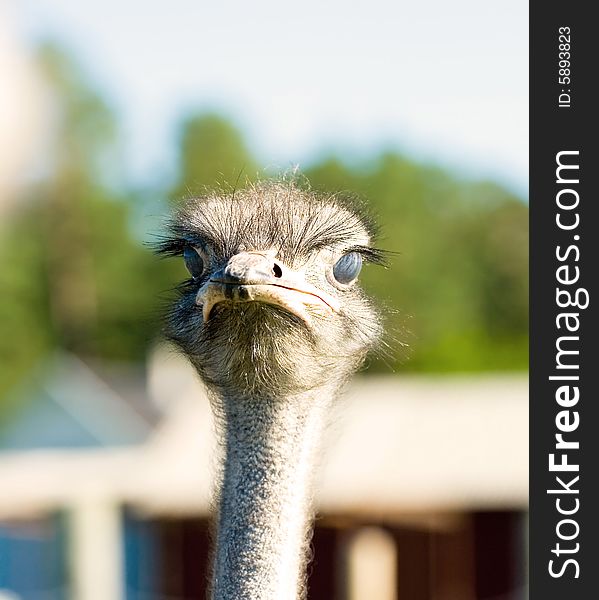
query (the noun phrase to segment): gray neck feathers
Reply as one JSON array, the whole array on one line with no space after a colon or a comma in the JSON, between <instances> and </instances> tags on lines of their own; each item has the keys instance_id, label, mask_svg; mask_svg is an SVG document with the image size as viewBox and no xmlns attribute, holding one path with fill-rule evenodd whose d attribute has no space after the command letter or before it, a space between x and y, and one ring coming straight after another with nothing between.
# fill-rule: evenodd
<instances>
[{"instance_id":1,"label":"gray neck feathers","mask_svg":"<svg viewBox=\"0 0 599 600\"><path fill-rule=\"evenodd\" d=\"M321 435L334 394L332 389L318 389L280 399L249 397L220 399L218 408L223 418L225 462L221 487L213 583L213 599L218 600L294 600L304 595L304 573L312 519L311 494L312 473Z\"/></svg>"}]
</instances>

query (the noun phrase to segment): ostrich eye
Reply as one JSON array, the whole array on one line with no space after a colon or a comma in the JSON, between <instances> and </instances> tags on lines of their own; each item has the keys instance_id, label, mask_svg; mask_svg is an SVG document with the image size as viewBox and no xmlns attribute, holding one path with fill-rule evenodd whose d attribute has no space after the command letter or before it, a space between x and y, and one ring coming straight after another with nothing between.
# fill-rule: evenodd
<instances>
[{"instance_id":1,"label":"ostrich eye","mask_svg":"<svg viewBox=\"0 0 599 600\"><path fill-rule=\"evenodd\" d=\"M198 279L202 274L204 270L204 263L201 257L197 251L190 246L186 246L183 251L183 256L186 268L194 279Z\"/></svg>"},{"instance_id":2,"label":"ostrich eye","mask_svg":"<svg viewBox=\"0 0 599 600\"><path fill-rule=\"evenodd\" d=\"M357 252L350 252L339 259L335 264L333 268L333 275L336 281L342 284L347 284L356 279L360 272L362 265L362 256Z\"/></svg>"}]
</instances>

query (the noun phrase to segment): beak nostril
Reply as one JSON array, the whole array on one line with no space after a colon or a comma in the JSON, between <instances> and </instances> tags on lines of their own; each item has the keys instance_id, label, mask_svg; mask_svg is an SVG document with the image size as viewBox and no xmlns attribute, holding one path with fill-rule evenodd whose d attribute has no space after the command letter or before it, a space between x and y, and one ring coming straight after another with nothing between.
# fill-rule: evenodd
<instances>
[{"instance_id":1,"label":"beak nostril","mask_svg":"<svg viewBox=\"0 0 599 600\"><path fill-rule=\"evenodd\" d=\"M281 278L282 276L282 271L281 267L277 264L275 262L273 269L273 273L276 278Z\"/></svg>"}]
</instances>

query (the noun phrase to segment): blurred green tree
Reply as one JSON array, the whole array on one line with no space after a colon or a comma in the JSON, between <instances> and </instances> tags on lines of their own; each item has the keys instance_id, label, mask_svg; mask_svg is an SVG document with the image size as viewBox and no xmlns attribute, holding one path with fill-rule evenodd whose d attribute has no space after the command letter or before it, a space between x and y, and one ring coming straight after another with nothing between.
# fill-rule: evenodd
<instances>
[{"instance_id":1,"label":"blurred green tree","mask_svg":"<svg viewBox=\"0 0 599 600\"><path fill-rule=\"evenodd\" d=\"M241 134L228 120L216 114L196 113L184 119L179 128L179 176L170 195L176 200L201 195L214 188L233 188L239 181L243 184L256 179L258 168L257 164L246 147Z\"/></svg>"},{"instance_id":2,"label":"blurred green tree","mask_svg":"<svg viewBox=\"0 0 599 600\"><path fill-rule=\"evenodd\" d=\"M45 154L47 175L32 188L0 241L0 281L3 295L0 310L0 396L23 378L42 357L58 347L80 355L114 359L141 360L159 322L151 314L162 285L166 288L164 263L157 265L150 252L133 239L128 228L129 208L127 194L115 191L118 150L118 133L114 116L109 108L91 88L67 55L55 46L49 44L40 48L38 58L53 116L50 139Z\"/></svg>"}]
</instances>

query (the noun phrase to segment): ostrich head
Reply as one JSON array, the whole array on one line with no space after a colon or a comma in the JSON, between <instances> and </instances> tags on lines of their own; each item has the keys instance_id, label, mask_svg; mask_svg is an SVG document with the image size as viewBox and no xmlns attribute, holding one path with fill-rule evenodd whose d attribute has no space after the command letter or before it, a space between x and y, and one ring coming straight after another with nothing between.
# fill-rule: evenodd
<instances>
[{"instance_id":1,"label":"ostrich head","mask_svg":"<svg viewBox=\"0 0 599 600\"><path fill-rule=\"evenodd\" d=\"M359 365L380 336L380 318L356 282L363 261L381 262L381 253L372 247L373 227L362 211L333 196L321 197L288 184L267 182L229 196L210 196L189 201L174 217L160 249L166 254L182 256L191 277L181 285L181 295L167 317L167 335L185 352L208 387L218 423L225 456L221 476L212 595L216 599L290 600L302 595L311 514L310 499L311 475L322 427L341 386Z\"/></svg>"},{"instance_id":2,"label":"ostrich head","mask_svg":"<svg viewBox=\"0 0 599 600\"><path fill-rule=\"evenodd\" d=\"M267 183L228 196L211 196L189 201L171 222L169 239L160 248L165 253L182 255L191 278L181 286L182 295L167 319L167 334L189 357L207 385L219 393L259 395L272 398L317 387L327 381L344 379L358 367L380 334L380 320L370 301L358 286L357 280L363 261L381 262L381 252L372 248L373 225L360 209L333 196L324 198L299 190L291 184Z\"/></svg>"}]
</instances>

